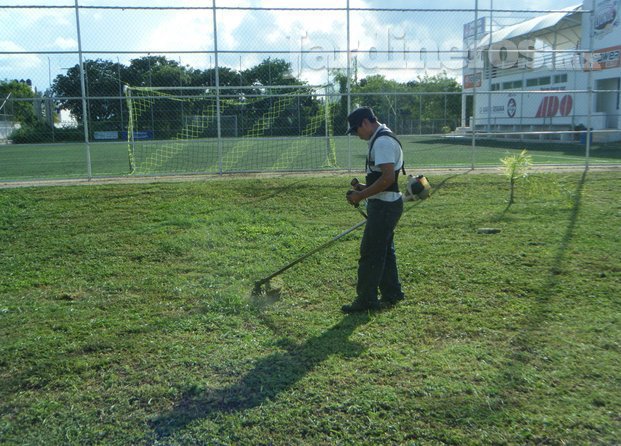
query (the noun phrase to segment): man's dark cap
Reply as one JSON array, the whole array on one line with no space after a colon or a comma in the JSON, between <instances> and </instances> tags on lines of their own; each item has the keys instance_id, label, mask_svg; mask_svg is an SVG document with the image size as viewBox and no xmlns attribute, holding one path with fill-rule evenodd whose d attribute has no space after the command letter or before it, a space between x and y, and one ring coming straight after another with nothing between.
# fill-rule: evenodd
<instances>
[{"instance_id":1,"label":"man's dark cap","mask_svg":"<svg viewBox=\"0 0 621 446\"><path fill-rule=\"evenodd\" d=\"M371 122L376 122L377 119L371 107L364 106L356 109L348 115L347 119L349 124L349 127L346 134L350 134L355 132L357 128L361 126L363 120L367 119Z\"/></svg>"}]
</instances>

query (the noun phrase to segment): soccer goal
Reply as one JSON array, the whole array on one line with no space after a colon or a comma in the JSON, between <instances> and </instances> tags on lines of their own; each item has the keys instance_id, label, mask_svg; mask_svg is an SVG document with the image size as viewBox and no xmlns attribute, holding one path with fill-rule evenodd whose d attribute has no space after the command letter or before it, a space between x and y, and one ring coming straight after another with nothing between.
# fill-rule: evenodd
<instances>
[{"instance_id":1,"label":"soccer goal","mask_svg":"<svg viewBox=\"0 0 621 446\"><path fill-rule=\"evenodd\" d=\"M217 91L212 87L125 87L129 118L127 135L130 170L137 174L253 172L260 171L301 171L336 167L336 152L332 124L332 113L335 104L330 86L281 86L222 87Z\"/></svg>"}]
</instances>

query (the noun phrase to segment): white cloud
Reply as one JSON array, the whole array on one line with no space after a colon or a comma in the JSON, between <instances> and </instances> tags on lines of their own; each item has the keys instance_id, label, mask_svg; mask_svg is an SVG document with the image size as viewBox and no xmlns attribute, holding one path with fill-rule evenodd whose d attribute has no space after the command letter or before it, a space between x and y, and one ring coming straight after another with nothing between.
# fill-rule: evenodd
<instances>
[{"instance_id":1,"label":"white cloud","mask_svg":"<svg viewBox=\"0 0 621 446\"><path fill-rule=\"evenodd\" d=\"M457 56L441 52L461 47L462 24L474 18L474 0L443 0L442 4L395 0L349 0L350 8L457 8L470 10L465 12L428 12L350 11L351 50L357 50L359 77L375 74L402 81L412 80L423 74L434 74L447 67L461 73ZM347 67L347 15L345 11L281 11L220 9L217 16L219 50L243 52L219 55L219 65L240 69L252 67L268 57L284 59L292 64L294 75L312 83L326 83L329 69ZM129 5L189 7L200 6L205 9L186 11L178 10L152 11L81 9L82 47L91 51L88 57L100 57L95 51L102 51L102 58L119 59L124 63L144 55L167 51L166 57L200 69L214 67L212 1L182 0L80 0L80 6L98 5L119 6ZM11 48L3 51L77 50L74 9L30 8L9 10L0 17L0 28L5 30L0 47ZM0 63L1 69L12 77L26 73L43 86L47 80L49 63L43 55L3 55ZM217 7L316 8L345 8L348 0L240 0L216 0ZM493 4L494 9L558 9L577 4L581 0L528 0L519 4L512 0L478 0L479 8L486 10ZM77 56L72 54L49 55L54 76L63 68L77 63ZM504 23L524 17L528 14L494 13L494 18ZM72 5L72 0L46 0L45 4ZM299 50L323 50L325 52L300 55ZM128 53L114 56L113 51L124 51ZM196 51L196 54L174 52ZM391 49L391 54L382 53Z\"/></svg>"},{"instance_id":2,"label":"white cloud","mask_svg":"<svg viewBox=\"0 0 621 446\"><path fill-rule=\"evenodd\" d=\"M70 38L58 37L54 42L53 46L62 50L69 50L76 49L78 48L78 44L76 40L72 38Z\"/></svg>"},{"instance_id":3,"label":"white cloud","mask_svg":"<svg viewBox=\"0 0 621 446\"><path fill-rule=\"evenodd\" d=\"M40 9L30 8L28 9L11 9L3 14L13 30L27 29L38 24L43 24L48 27L63 27L75 25L75 12L71 9Z\"/></svg>"},{"instance_id":4,"label":"white cloud","mask_svg":"<svg viewBox=\"0 0 621 446\"><path fill-rule=\"evenodd\" d=\"M18 70L29 70L41 67L41 61L38 56L30 54L22 54L8 55L0 55L0 72L12 75ZM0 51L5 52L20 52L24 51L24 48L17 44L11 41L0 41Z\"/></svg>"},{"instance_id":5,"label":"white cloud","mask_svg":"<svg viewBox=\"0 0 621 446\"><path fill-rule=\"evenodd\" d=\"M207 14L202 12L197 12L189 13L185 12L174 14L162 22L153 27L150 33L146 35L135 45L137 49L148 52L159 51L173 51L177 50L192 51L196 51L209 49L208 44L212 38L211 14Z\"/></svg>"},{"instance_id":6,"label":"white cloud","mask_svg":"<svg viewBox=\"0 0 621 446\"><path fill-rule=\"evenodd\" d=\"M149 28L149 32L136 42L134 46L136 50L155 53L159 51L205 51L210 52L214 49L213 26L213 18L211 10L201 10L183 11L171 11L165 20ZM218 11L218 49L239 49L243 43L234 38L234 33L252 11ZM197 68L208 68L210 64L209 57L204 54L182 54L183 62ZM185 6L180 1L176 6ZM222 14L226 14L223 20Z\"/></svg>"}]
</instances>

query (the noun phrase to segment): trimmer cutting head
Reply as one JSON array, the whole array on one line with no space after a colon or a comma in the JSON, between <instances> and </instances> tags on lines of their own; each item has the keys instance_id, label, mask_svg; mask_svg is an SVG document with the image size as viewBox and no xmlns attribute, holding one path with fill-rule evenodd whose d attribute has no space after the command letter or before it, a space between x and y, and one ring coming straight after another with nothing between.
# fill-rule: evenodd
<instances>
[{"instance_id":1,"label":"trimmer cutting head","mask_svg":"<svg viewBox=\"0 0 621 446\"><path fill-rule=\"evenodd\" d=\"M256 281L254 286L252 294L256 296L262 294L265 290L263 287L264 283L265 285L266 283L269 288L269 281L264 282L261 280L257 281Z\"/></svg>"},{"instance_id":2,"label":"trimmer cutting head","mask_svg":"<svg viewBox=\"0 0 621 446\"><path fill-rule=\"evenodd\" d=\"M260 303L261 305L274 303L280 299L281 295L281 287L278 279L277 278L275 287L270 280L263 279L256 282L255 283L250 297L255 299L255 303Z\"/></svg>"}]
</instances>

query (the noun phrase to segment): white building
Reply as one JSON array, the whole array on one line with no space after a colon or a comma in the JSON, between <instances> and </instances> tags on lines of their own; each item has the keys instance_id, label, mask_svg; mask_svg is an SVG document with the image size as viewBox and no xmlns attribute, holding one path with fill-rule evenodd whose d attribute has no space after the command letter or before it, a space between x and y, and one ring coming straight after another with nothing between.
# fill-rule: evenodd
<instances>
[{"instance_id":1,"label":"white building","mask_svg":"<svg viewBox=\"0 0 621 446\"><path fill-rule=\"evenodd\" d=\"M482 17L464 26L464 44L469 53L468 62L463 70L464 99L462 103L462 126L475 127L477 131L506 133L506 137L572 140L585 135L566 133L579 129L593 128L593 141L621 141L620 89L621 85L621 0L584 0L583 4L498 29L487 29L490 17ZM466 103L473 104L471 117L466 115ZM523 132L538 132L529 135Z\"/></svg>"}]
</instances>

